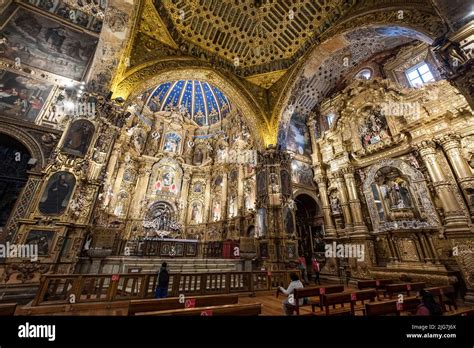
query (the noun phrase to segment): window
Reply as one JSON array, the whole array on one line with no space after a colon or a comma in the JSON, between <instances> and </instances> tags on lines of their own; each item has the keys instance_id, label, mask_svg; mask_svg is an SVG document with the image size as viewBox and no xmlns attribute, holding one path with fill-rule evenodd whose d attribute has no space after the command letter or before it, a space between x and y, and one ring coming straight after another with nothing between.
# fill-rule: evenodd
<instances>
[{"instance_id":1,"label":"window","mask_svg":"<svg viewBox=\"0 0 474 348\"><path fill-rule=\"evenodd\" d=\"M366 80L370 80L372 76L372 72L370 69L366 68L364 68L357 73L355 77L357 79Z\"/></svg>"},{"instance_id":2,"label":"window","mask_svg":"<svg viewBox=\"0 0 474 348\"><path fill-rule=\"evenodd\" d=\"M414 66L406 71L406 75L412 87L419 87L427 83L435 80L432 74L428 65L424 62Z\"/></svg>"}]
</instances>

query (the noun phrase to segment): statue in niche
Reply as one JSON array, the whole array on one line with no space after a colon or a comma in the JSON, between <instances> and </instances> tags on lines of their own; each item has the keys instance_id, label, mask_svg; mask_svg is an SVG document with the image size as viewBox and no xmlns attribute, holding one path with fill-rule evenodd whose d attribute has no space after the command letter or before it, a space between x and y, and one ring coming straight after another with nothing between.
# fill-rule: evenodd
<instances>
[{"instance_id":1,"label":"statue in niche","mask_svg":"<svg viewBox=\"0 0 474 348\"><path fill-rule=\"evenodd\" d=\"M141 129L136 129L133 134L132 141L132 143L135 149L140 154L145 144L146 140L145 132Z\"/></svg>"},{"instance_id":2,"label":"statue in niche","mask_svg":"<svg viewBox=\"0 0 474 348\"><path fill-rule=\"evenodd\" d=\"M341 214L341 206L338 198L336 195L332 195L330 198L330 200L331 210L334 215L338 215Z\"/></svg>"},{"instance_id":3,"label":"statue in niche","mask_svg":"<svg viewBox=\"0 0 474 348\"><path fill-rule=\"evenodd\" d=\"M198 147L195 151L193 158L193 164L196 165L201 165L203 162L204 155L202 150L199 148Z\"/></svg>"},{"instance_id":4,"label":"statue in niche","mask_svg":"<svg viewBox=\"0 0 474 348\"><path fill-rule=\"evenodd\" d=\"M169 133L171 134L167 134L166 137L165 143L163 149L167 152L173 152L173 153L177 152L178 149L180 144L181 139L178 135L174 133Z\"/></svg>"},{"instance_id":5,"label":"statue in niche","mask_svg":"<svg viewBox=\"0 0 474 348\"><path fill-rule=\"evenodd\" d=\"M196 184L195 182L194 188L194 192L197 193L201 193L202 191L202 184L201 182L197 182Z\"/></svg>"},{"instance_id":6,"label":"statue in niche","mask_svg":"<svg viewBox=\"0 0 474 348\"><path fill-rule=\"evenodd\" d=\"M195 202L192 204L191 221L198 223L202 222L201 221L202 216L201 211L201 204L197 202Z\"/></svg>"},{"instance_id":7,"label":"statue in niche","mask_svg":"<svg viewBox=\"0 0 474 348\"><path fill-rule=\"evenodd\" d=\"M400 178L396 178L395 180L389 182L385 185L386 189L386 193L385 197L390 203L390 209L403 209L411 207L411 201L409 191L404 180Z\"/></svg>"},{"instance_id":8,"label":"statue in niche","mask_svg":"<svg viewBox=\"0 0 474 348\"><path fill-rule=\"evenodd\" d=\"M216 200L213 205L213 221L215 222L220 220L221 216L221 209L220 202Z\"/></svg>"},{"instance_id":9,"label":"statue in niche","mask_svg":"<svg viewBox=\"0 0 474 348\"><path fill-rule=\"evenodd\" d=\"M377 143L386 139L390 138L390 131L388 127L387 121L381 110L372 110L367 113L362 124L359 128L359 133L361 142L364 147Z\"/></svg>"},{"instance_id":10,"label":"statue in niche","mask_svg":"<svg viewBox=\"0 0 474 348\"><path fill-rule=\"evenodd\" d=\"M62 150L69 153L80 156L84 156L86 153L93 136L95 129L94 125L90 121L84 120L79 120L72 123L69 129L65 138Z\"/></svg>"},{"instance_id":11,"label":"statue in niche","mask_svg":"<svg viewBox=\"0 0 474 348\"><path fill-rule=\"evenodd\" d=\"M234 217L236 216L235 197L236 196L231 195L229 201L229 217L233 218Z\"/></svg>"}]
</instances>

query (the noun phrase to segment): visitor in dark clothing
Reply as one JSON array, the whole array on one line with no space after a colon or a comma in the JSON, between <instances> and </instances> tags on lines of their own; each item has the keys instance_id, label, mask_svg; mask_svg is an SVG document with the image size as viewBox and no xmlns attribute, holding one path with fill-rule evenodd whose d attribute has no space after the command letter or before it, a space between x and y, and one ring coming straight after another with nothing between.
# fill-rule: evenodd
<instances>
[{"instance_id":1,"label":"visitor in dark clothing","mask_svg":"<svg viewBox=\"0 0 474 348\"><path fill-rule=\"evenodd\" d=\"M163 262L159 272L158 274L157 287L155 293L155 298L166 298L168 293L169 275L167 268L167 263Z\"/></svg>"}]
</instances>

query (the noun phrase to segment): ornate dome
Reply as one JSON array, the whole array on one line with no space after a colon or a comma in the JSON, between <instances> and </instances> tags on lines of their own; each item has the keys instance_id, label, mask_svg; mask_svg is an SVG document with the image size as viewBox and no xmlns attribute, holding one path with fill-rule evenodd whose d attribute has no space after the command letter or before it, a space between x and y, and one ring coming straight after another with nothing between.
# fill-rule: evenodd
<instances>
[{"instance_id":1,"label":"ornate dome","mask_svg":"<svg viewBox=\"0 0 474 348\"><path fill-rule=\"evenodd\" d=\"M231 105L227 97L216 87L206 82L195 80L181 80L177 81L164 83L155 88L151 93L146 103L153 112L177 109L184 113L199 125L204 126L210 125L218 122L224 118L231 110Z\"/></svg>"}]
</instances>

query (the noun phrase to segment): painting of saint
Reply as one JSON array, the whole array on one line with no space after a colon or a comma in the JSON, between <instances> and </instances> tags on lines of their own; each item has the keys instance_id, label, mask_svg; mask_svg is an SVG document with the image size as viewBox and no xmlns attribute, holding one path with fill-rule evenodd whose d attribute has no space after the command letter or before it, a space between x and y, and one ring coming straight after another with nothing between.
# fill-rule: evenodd
<instances>
[{"instance_id":1,"label":"painting of saint","mask_svg":"<svg viewBox=\"0 0 474 348\"><path fill-rule=\"evenodd\" d=\"M194 192L197 193L201 193L202 191L202 183L200 182L196 182L194 186Z\"/></svg>"},{"instance_id":2,"label":"painting of saint","mask_svg":"<svg viewBox=\"0 0 474 348\"><path fill-rule=\"evenodd\" d=\"M51 248L52 242L55 232L51 231L39 230L31 230L28 234L25 241L25 245L37 245L38 249L38 256L47 256Z\"/></svg>"},{"instance_id":3,"label":"painting of saint","mask_svg":"<svg viewBox=\"0 0 474 348\"><path fill-rule=\"evenodd\" d=\"M283 214L284 216L284 224L286 232L288 235L292 235L294 232L294 225L293 214L291 210L287 207L285 207L284 210Z\"/></svg>"},{"instance_id":4,"label":"painting of saint","mask_svg":"<svg viewBox=\"0 0 474 348\"><path fill-rule=\"evenodd\" d=\"M199 148L197 148L194 154L193 159L193 164L196 165L201 165L203 162L203 153L201 149Z\"/></svg>"},{"instance_id":5,"label":"painting of saint","mask_svg":"<svg viewBox=\"0 0 474 348\"><path fill-rule=\"evenodd\" d=\"M364 147L375 144L386 139L390 138L390 131L385 117L380 110L371 110L364 118L364 120L359 128L359 133L361 142Z\"/></svg>"},{"instance_id":6,"label":"painting of saint","mask_svg":"<svg viewBox=\"0 0 474 348\"><path fill-rule=\"evenodd\" d=\"M31 78L22 76L12 72L0 70L0 114L21 119L32 122L34 122L39 114L43 106L50 94L53 86Z\"/></svg>"},{"instance_id":7,"label":"painting of saint","mask_svg":"<svg viewBox=\"0 0 474 348\"><path fill-rule=\"evenodd\" d=\"M259 208L257 214L257 222L256 227L257 231L257 235L261 237L261 236L265 236L267 232L267 228L266 209L264 208Z\"/></svg>"},{"instance_id":8,"label":"painting of saint","mask_svg":"<svg viewBox=\"0 0 474 348\"><path fill-rule=\"evenodd\" d=\"M282 170L280 174L281 180L281 188L283 195L291 195L291 185L290 176L287 170Z\"/></svg>"},{"instance_id":9,"label":"painting of saint","mask_svg":"<svg viewBox=\"0 0 474 348\"><path fill-rule=\"evenodd\" d=\"M290 151L294 152L300 155L311 156L311 143L310 134L303 115L298 114L294 114L290 121L285 142L286 142L286 149Z\"/></svg>"},{"instance_id":10,"label":"painting of saint","mask_svg":"<svg viewBox=\"0 0 474 348\"><path fill-rule=\"evenodd\" d=\"M19 58L21 63L45 70L52 73L76 80L80 80L84 77L97 45L98 39L93 36L68 27L59 22L21 7L20 6L1 31L0 35L6 38L9 44L1 56L14 61Z\"/></svg>"},{"instance_id":11,"label":"painting of saint","mask_svg":"<svg viewBox=\"0 0 474 348\"><path fill-rule=\"evenodd\" d=\"M70 153L79 156L83 156L86 154L93 136L95 129L94 125L90 121L84 120L79 120L72 123L69 128L63 144L62 151Z\"/></svg>"},{"instance_id":12,"label":"painting of saint","mask_svg":"<svg viewBox=\"0 0 474 348\"><path fill-rule=\"evenodd\" d=\"M177 134L173 133L170 133L166 135L165 142L163 150L167 152L174 152L174 153L178 151L181 139Z\"/></svg>"},{"instance_id":13,"label":"painting of saint","mask_svg":"<svg viewBox=\"0 0 474 348\"><path fill-rule=\"evenodd\" d=\"M68 204L75 185L75 177L71 173L65 172L57 172L49 179L40 201L39 208L40 212L44 214L60 214L64 212Z\"/></svg>"},{"instance_id":14,"label":"painting of saint","mask_svg":"<svg viewBox=\"0 0 474 348\"><path fill-rule=\"evenodd\" d=\"M263 172L261 172L257 174L257 195L260 196L264 195L267 193L266 180L266 174Z\"/></svg>"},{"instance_id":15,"label":"painting of saint","mask_svg":"<svg viewBox=\"0 0 474 348\"><path fill-rule=\"evenodd\" d=\"M213 221L219 221L221 218L221 207L220 202L216 200L213 205Z\"/></svg>"}]
</instances>

